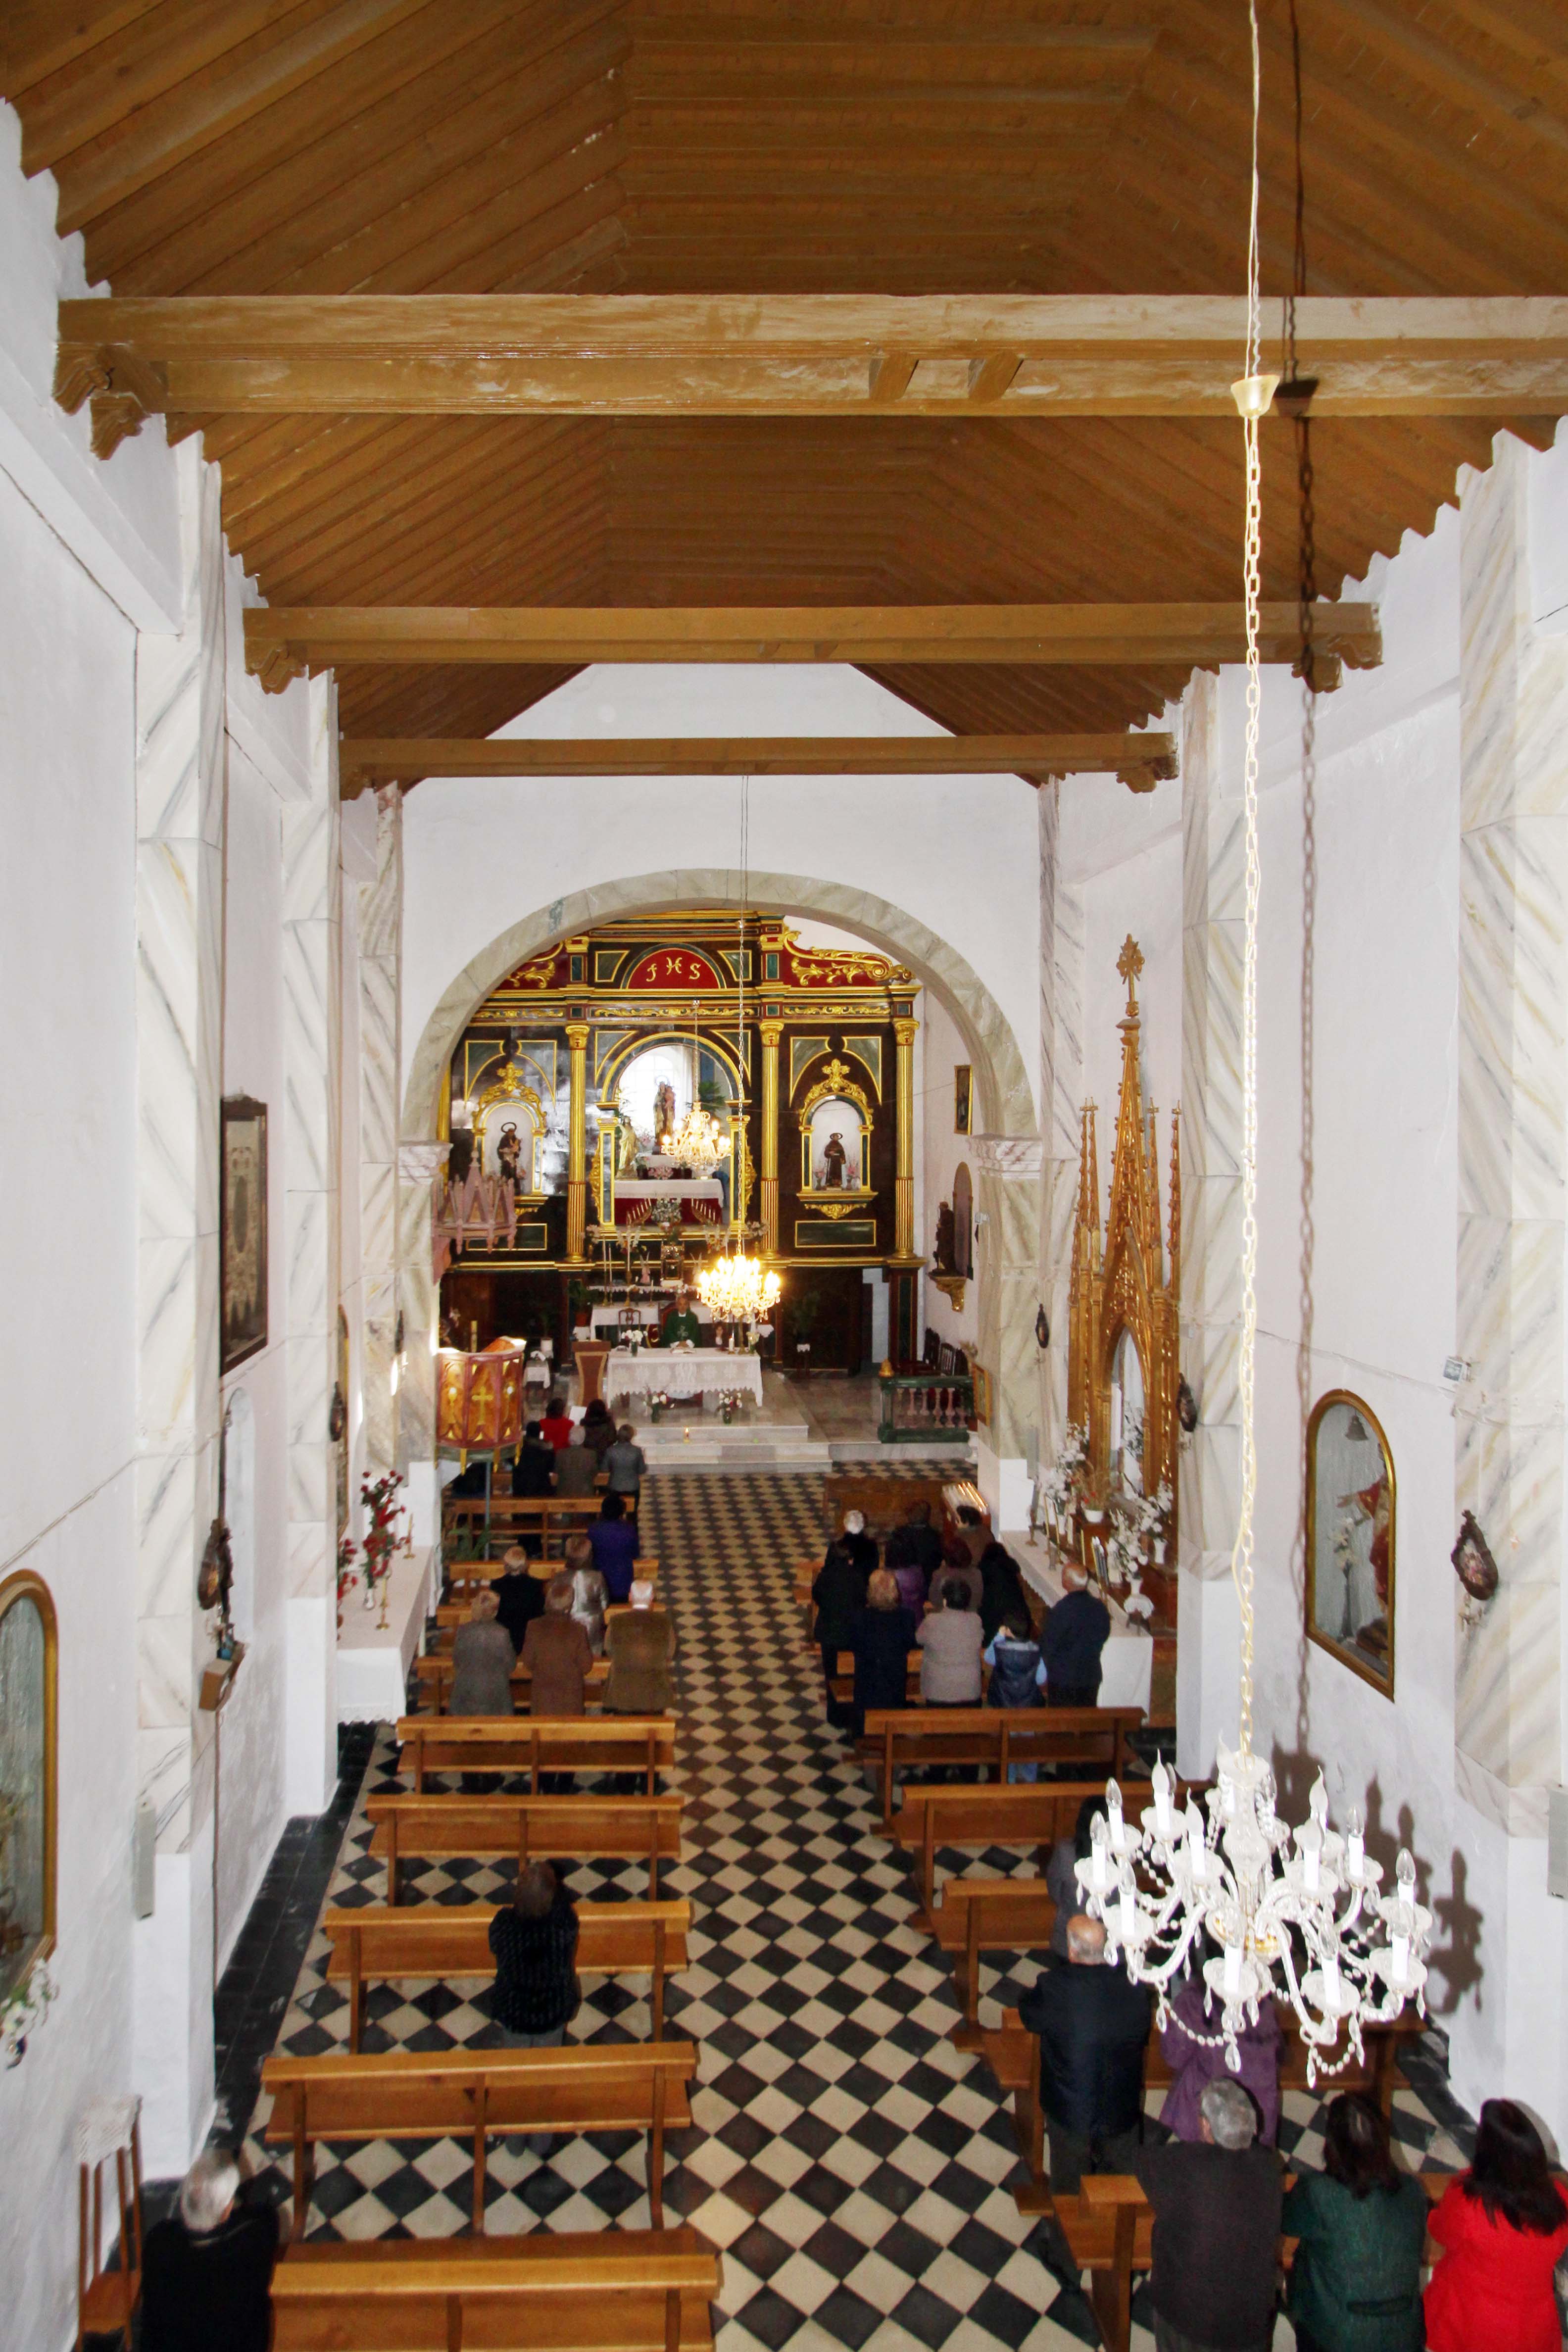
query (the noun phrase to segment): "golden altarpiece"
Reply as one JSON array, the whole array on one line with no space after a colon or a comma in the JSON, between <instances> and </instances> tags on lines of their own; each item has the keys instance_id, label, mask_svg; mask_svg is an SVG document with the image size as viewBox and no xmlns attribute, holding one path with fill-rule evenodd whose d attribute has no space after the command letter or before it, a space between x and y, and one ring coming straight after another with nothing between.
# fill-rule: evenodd
<instances>
[{"instance_id":1,"label":"golden altarpiece","mask_svg":"<svg viewBox=\"0 0 1568 2352\"><path fill-rule=\"evenodd\" d=\"M1121 1071L1108 1210L1101 1228L1095 1105L1086 1104L1081 1114L1079 1178L1070 1276L1068 1359L1068 1420L1085 1434L1086 1459L1079 1487L1081 1503L1131 1541L1147 1528L1143 1587L1166 1622L1174 1623L1181 1190L1178 1108L1172 1115L1167 1238L1163 1244L1155 1108L1144 1104L1136 982L1143 968L1142 952L1129 936L1117 962L1129 996L1121 1022Z\"/></svg>"}]
</instances>

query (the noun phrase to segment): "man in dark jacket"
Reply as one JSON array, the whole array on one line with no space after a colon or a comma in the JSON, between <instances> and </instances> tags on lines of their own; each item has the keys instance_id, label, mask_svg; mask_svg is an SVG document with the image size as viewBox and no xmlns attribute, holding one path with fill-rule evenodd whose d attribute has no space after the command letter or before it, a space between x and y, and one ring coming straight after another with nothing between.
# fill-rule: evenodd
<instances>
[{"instance_id":1,"label":"man in dark jacket","mask_svg":"<svg viewBox=\"0 0 1568 2352\"><path fill-rule=\"evenodd\" d=\"M855 1621L866 1603L868 1578L856 1564L842 1539L836 1539L828 1545L826 1556L811 1589L815 1613L815 1637L819 1645L824 1676L827 1719L830 1725L840 1726L847 1720L846 1713L834 1697L832 1686L838 1652L849 1647Z\"/></svg>"},{"instance_id":2,"label":"man in dark jacket","mask_svg":"<svg viewBox=\"0 0 1568 2352\"><path fill-rule=\"evenodd\" d=\"M1051 2189L1056 2196L1077 2194L1084 2172L1131 2172L1139 2151L1142 2134L1144 2055L1152 2016L1152 1993L1105 1964L1106 1930L1100 1922L1079 1914L1068 1921L1067 1962L1049 1955L1036 1985L1018 2005L1022 2022L1041 2040L1041 2096L1049 2144Z\"/></svg>"},{"instance_id":3,"label":"man in dark jacket","mask_svg":"<svg viewBox=\"0 0 1568 2352\"><path fill-rule=\"evenodd\" d=\"M1006 1617L1021 1612L1027 1620L1027 1609L1020 1572L1015 1560L999 1540L992 1539L982 1555L978 1564L982 1584L980 1612L986 1643L992 1643Z\"/></svg>"},{"instance_id":4,"label":"man in dark jacket","mask_svg":"<svg viewBox=\"0 0 1568 2352\"><path fill-rule=\"evenodd\" d=\"M279 2218L260 2182L243 2180L237 2158L227 2150L206 2150L197 2157L182 2186L177 2211L148 2230L143 2252L142 2341L148 2352L205 2352L221 2344L226 2352L266 2352L273 2336L269 2284L278 2250Z\"/></svg>"},{"instance_id":5,"label":"man in dark jacket","mask_svg":"<svg viewBox=\"0 0 1568 2352\"><path fill-rule=\"evenodd\" d=\"M1256 2145L1257 2116L1251 2098L1239 2083L1221 2076L1206 2084L1199 2104L1200 2142L1179 2142L1144 2151L1132 2167L1154 2210L1151 2291L1156 2347L1187 2352L1265 2352L1273 2340L1278 2245L1282 2212L1282 2168L1274 2150Z\"/></svg>"},{"instance_id":6,"label":"man in dark jacket","mask_svg":"<svg viewBox=\"0 0 1568 2352\"><path fill-rule=\"evenodd\" d=\"M531 1420L526 1425L523 1444L519 1452L512 1473L512 1490L514 1496L534 1498L547 1496L552 1492L555 1465L553 1447L543 1442L539 1420Z\"/></svg>"},{"instance_id":7,"label":"man in dark jacket","mask_svg":"<svg viewBox=\"0 0 1568 2352\"><path fill-rule=\"evenodd\" d=\"M911 1507L900 1526L889 1536L884 1562L890 1570L913 1565L921 1570L926 1589L943 1560L942 1539L931 1527L930 1506L921 1502Z\"/></svg>"},{"instance_id":8,"label":"man in dark jacket","mask_svg":"<svg viewBox=\"0 0 1568 2352\"><path fill-rule=\"evenodd\" d=\"M856 1508L845 1514L842 1534L837 1539L866 1580L877 1570L879 1563L877 1541L867 1530L863 1513Z\"/></svg>"},{"instance_id":9,"label":"man in dark jacket","mask_svg":"<svg viewBox=\"0 0 1568 2352\"><path fill-rule=\"evenodd\" d=\"M1051 1706L1078 1707L1098 1706L1101 1672L1101 1654L1110 1629L1110 1614L1101 1600L1087 1589L1087 1574L1078 1563L1069 1563L1064 1570L1064 1597L1045 1614L1041 1630L1041 1650L1047 1675L1047 1703Z\"/></svg>"}]
</instances>

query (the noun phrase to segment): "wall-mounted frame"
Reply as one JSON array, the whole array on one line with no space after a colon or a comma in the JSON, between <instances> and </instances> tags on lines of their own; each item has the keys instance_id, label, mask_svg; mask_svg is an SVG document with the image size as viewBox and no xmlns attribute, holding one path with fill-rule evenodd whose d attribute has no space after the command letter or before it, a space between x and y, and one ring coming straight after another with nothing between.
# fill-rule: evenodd
<instances>
[{"instance_id":1,"label":"wall-mounted frame","mask_svg":"<svg viewBox=\"0 0 1568 2352\"><path fill-rule=\"evenodd\" d=\"M220 1369L225 1374L268 1345L268 1111L266 1104L247 1097L224 1097L221 1107L220 1230Z\"/></svg>"},{"instance_id":2,"label":"wall-mounted frame","mask_svg":"<svg viewBox=\"0 0 1568 2352\"><path fill-rule=\"evenodd\" d=\"M1338 1389L1320 1397L1310 1418L1306 1445L1306 1551L1305 1630L1310 1640L1331 1653L1392 1700L1394 1689L1395 1558L1395 1474L1391 1451L1379 1421L1363 1398Z\"/></svg>"},{"instance_id":3,"label":"wall-mounted frame","mask_svg":"<svg viewBox=\"0 0 1568 2352\"><path fill-rule=\"evenodd\" d=\"M970 1375L973 1386L973 1410L976 1422L988 1426L992 1419L991 1388L989 1375L985 1369L977 1364L972 1364Z\"/></svg>"},{"instance_id":4,"label":"wall-mounted frame","mask_svg":"<svg viewBox=\"0 0 1568 2352\"><path fill-rule=\"evenodd\" d=\"M954 1134L968 1137L973 1131L973 1076L972 1065L954 1066Z\"/></svg>"},{"instance_id":5,"label":"wall-mounted frame","mask_svg":"<svg viewBox=\"0 0 1568 2352\"><path fill-rule=\"evenodd\" d=\"M0 2005L25 1986L36 1963L52 1954L56 1942L58 1821L58 1626L52 1598L42 1580L26 1570L0 1580Z\"/></svg>"}]
</instances>

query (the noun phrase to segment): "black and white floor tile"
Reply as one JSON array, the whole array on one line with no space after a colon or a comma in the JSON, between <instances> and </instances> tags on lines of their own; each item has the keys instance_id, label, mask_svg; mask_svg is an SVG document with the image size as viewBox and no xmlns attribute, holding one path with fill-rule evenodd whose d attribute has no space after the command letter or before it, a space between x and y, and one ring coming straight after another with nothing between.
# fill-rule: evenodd
<instances>
[{"instance_id":1,"label":"black and white floor tile","mask_svg":"<svg viewBox=\"0 0 1568 2352\"><path fill-rule=\"evenodd\" d=\"M693 1901L692 1967L668 1987L667 2032L700 2044L692 2128L669 2139L665 2203L725 2250L721 2352L952 2347L952 2352L1043 2352L1097 2340L1083 2297L1049 2270L1050 2227L1018 2216L1010 2189L1016 2162L1011 2127L986 2068L945 2040L959 2017L945 1962L914 1924L916 1899L907 1862L876 1835L876 1809L858 1769L824 1720L818 1676L792 1600L793 1562L821 1549L821 1480L795 1474L663 1474L645 1491L645 1548L657 1554L678 1629L680 1721L674 1786L685 1795L685 1860L665 1884ZM310 2234L352 2238L458 2233L468 2226L468 2152L454 2141L321 2149ZM493 2149L488 2231L647 2226L642 2139L572 2138L547 2162ZM495 2040L479 1984L376 1987L368 2000L365 2046L429 2051ZM316 1932L282 2021L277 2046L303 2054L346 2043L347 1997L324 1982L326 1939ZM1436 2166L1463 2161L1464 2118L1451 2106L1436 2043L1416 2091L1399 2095L1395 2129L1413 2157ZM380 1734L327 1895L338 1906L384 1900L384 1871L370 1856L362 1795L394 1783L395 1751ZM647 2036L647 2000L638 1988L589 1979L572 2036L597 2042ZM460 1862L410 1869L405 1900L455 1903L497 1898L510 1874ZM576 1864L571 1884L583 1897L641 1893L639 1865ZM1317 2100L1287 2098L1286 2149L1310 2163L1321 2150ZM985 2016L1017 2000L1035 1970L1024 1955L987 1983ZM1028 1870L1033 1861L1005 1851L942 1858L952 1870Z\"/></svg>"}]
</instances>

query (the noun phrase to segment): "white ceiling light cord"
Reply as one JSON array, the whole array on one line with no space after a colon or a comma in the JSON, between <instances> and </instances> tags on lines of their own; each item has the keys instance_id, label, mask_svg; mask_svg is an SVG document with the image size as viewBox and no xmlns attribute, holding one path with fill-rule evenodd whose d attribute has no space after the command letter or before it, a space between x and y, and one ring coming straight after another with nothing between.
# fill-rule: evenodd
<instances>
[{"instance_id":1,"label":"white ceiling light cord","mask_svg":"<svg viewBox=\"0 0 1568 2352\"><path fill-rule=\"evenodd\" d=\"M1258 815L1258 759L1261 708L1260 619L1261 495L1258 425L1270 404L1278 379L1261 375L1258 131L1261 90L1260 49L1257 0L1249 0L1252 76L1252 129L1246 375L1233 389L1244 423L1246 492L1244 564L1247 657L1246 723L1244 761L1245 909L1242 986L1242 1226L1241 1304L1237 1371L1240 1422L1240 1491L1232 1569L1240 1617L1240 1752L1250 1753L1253 1702L1254 1587L1253 1540L1256 1486L1255 1370L1257 1327L1257 960L1260 877Z\"/></svg>"}]
</instances>

